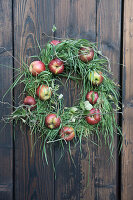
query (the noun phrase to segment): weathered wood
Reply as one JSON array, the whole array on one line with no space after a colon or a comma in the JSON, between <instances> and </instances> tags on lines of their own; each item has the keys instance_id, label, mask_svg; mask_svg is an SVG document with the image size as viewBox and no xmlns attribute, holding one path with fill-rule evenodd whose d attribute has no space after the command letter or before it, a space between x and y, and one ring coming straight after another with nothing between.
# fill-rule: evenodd
<instances>
[{"instance_id":1,"label":"weathered wood","mask_svg":"<svg viewBox=\"0 0 133 200\"><path fill-rule=\"evenodd\" d=\"M57 29L56 36L61 37L86 38L91 41L96 41L96 34L99 46L102 50L104 54L110 58L112 62L111 67L115 75L116 80L119 81L119 72L120 52L120 32L121 24L120 26L121 14L121 0L111 2L111 1L77 1L63 1L57 0L55 7L55 22ZM57 167L57 179L55 183L55 199L117 199L117 177L116 173L117 169L116 154L117 152L115 147L114 158L114 163L107 161L110 155L105 146L101 149L96 147L90 143L88 144L83 142L83 156L81 159L80 154L78 147L72 154L76 167L76 169L67 154L66 154ZM75 100L78 91L76 90L65 95L67 105L72 105ZM89 161L90 157L90 167L89 186L87 189L86 187L88 179ZM56 148L55 155L55 159L59 160L58 159L58 152ZM90 150L90 156L88 150L88 145ZM89 13L88 15L85 13Z\"/></svg>"},{"instance_id":2,"label":"weathered wood","mask_svg":"<svg viewBox=\"0 0 133 200\"><path fill-rule=\"evenodd\" d=\"M14 168L15 186L15 199L23 200L40 199L57 200L61 199L76 200L93 199L97 200L116 199L120 200L117 194L118 186L116 181L117 179L117 173L116 148L114 154L114 163L108 162L109 153L105 146L101 149L85 141L84 140L82 149L83 153L81 158L79 147L72 150L72 154L76 167L69 156L67 147L66 146L64 155L60 162L56 167L56 179L54 180L52 165L47 166L42 160L41 152L39 148L39 142L36 146L31 157L32 147L30 133L27 127L23 129L23 134L18 125L15 129L16 134L15 145L15 164ZM97 41L103 53L111 59L111 67L117 80L119 81L120 43L121 0L103 0L99 1L93 0L40 0L36 1L30 0L15 0L13 8L14 16L14 53L19 62L15 61L15 68L21 68L22 61L30 62L29 56L37 54L38 49L33 47L37 46L36 37L43 47L48 38L44 38L41 33L45 32L49 35L53 34L51 31L53 23L57 26L56 37L86 38L91 41ZM122 199L132 199L132 167L133 163L132 158L132 138L131 134L132 126L132 88L130 87L132 78L131 58L132 46L132 10L133 6L131 0L125 0L124 45L124 63L126 66L123 71L124 78L123 81L123 101L125 105L124 110L124 120L123 124L124 142L124 147L122 163ZM2 133L0 136L0 199L5 200L13 200L12 157L12 127L9 125L2 129ZM0 46L4 46L12 55L12 1L6 0L0 1L0 29L1 33L0 40ZM12 82L13 70L3 66L0 80L0 99ZM74 82L69 81L69 94L64 90L64 96L66 100L66 105L70 106L74 104L78 90L76 87L73 91ZM13 66L12 59L7 53L0 49L0 63L4 66ZM11 111L8 107L0 104L0 116L7 115ZM18 99L22 88L17 87L14 91L15 97L15 104L17 105L20 99ZM55 161L56 165L60 155L60 150L55 145ZM4 100L12 104L11 96L9 93ZM89 187L87 187L88 175L88 170L90 170L89 181ZM0 128L4 126L1 122ZM90 152L87 151L89 146Z\"/></svg>"},{"instance_id":3,"label":"weathered wood","mask_svg":"<svg viewBox=\"0 0 133 200\"><path fill-rule=\"evenodd\" d=\"M110 59L111 68L113 72L115 80L119 83L120 79L120 57L121 49L120 51L121 37L120 33L121 29L121 0L112 0L114 1L107 0L103 0L101 1L97 1L97 37L98 47L102 52L102 53ZM114 150L114 159L113 161L111 160L109 151L105 145L101 148L99 148L97 154L96 152L95 167L95 183L94 181L95 189L95 198L98 199L102 200L109 199L120 199L119 194L117 194L119 185L118 187L117 183L118 173L117 169L118 165L117 160L117 137L115 137Z\"/></svg>"},{"instance_id":4,"label":"weathered wood","mask_svg":"<svg viewBox=\"0 0 133 200\"><path fill-rule=\"evenodd\" d=\"M80 151L79 147L72 150L72 155L75 165L75 167L69 155L67 147L65 147L65 152L64 156L59 163L56 168L56 172L55 189L55 200L61 199L63 200L67 199L71 200L88 199L94 199L95 195L94 184L94 180L91 180L88 188L86 188L88 180L89 160L89 154L87 145L85 140L82 148L83 154L81 159ZM77 0L57 0L55 6L55 23L57 27L56 36L59 37L80 38L84 38L94 42L96 39L96 1L86 0L79 1ZM76 87L74 91L70 89L75 85L71 80L69 87L69 93L64 90L64 96L67 106L71 106L75 104L76 97L79 92ZM59 157L59 151L57 151L58 145L55 150L55 162L57 162ZM91 154L93 154L95 148L93 149L90 148ZM90 165L92 165L92 158L90 161ZM92 174L92 169L91 167L90 174ZM93 147L93 145L90 146Z\"/></svg>"},{"instance_id":5,"label":"weathered wood","mask_svg":"<svg viewBox=\"0 0 133 200\"><path fill-rule=\"evenodd\" d=\"M52 165L49 162L49 166L46 166L46 163L43 163L42 158L41 152L39 147L40 141L36 146L33 151L32 158L31 156L32 148L31 141L30 132L28 128L23 130L23 134L20 130L18 125L16 129L15 152L15 198L21 200L27 199L26 200L37 199L41 200L48 199L54 199L54 182ZM23 61L30 63L31 59L29 59L29 56L37 54L38 50L33 47L37 46L36 37L43 47L45 40L42 35L43 31L50 35L52 34L51 32L52 26L54 23L54 16L53 7L54 5L52 0L40 0L36 1L28 0L30 1L25 0L19 1L21 0L16 0L14 3L14 32L15 44L14 49L15 57L19 60L20 64L15 61L15 67L21 67L22 60ZM16 87L15 92L15 98L18 103L18 97L21 92L21 88Z\"/></svg>"},{"instance_id":6,"label":"weathered wood","mask_svg":"<svg viewBox=\"0 0 133 200\"><path fill-rule=\"evenodd\" d=\"M133 88L132 86L133 74L132 60L133 54L133 7L133 1L131 0L125 0L124 3L124 16L123 47L123 65L124 63L123 70L123 99L123 129L123 143L122 164L122 182L121 199L124 200L126 199L131 200L133 199L133 194L132 190L133 186L133 155L133 144L132 146L133 140L133 136L132 132L133 128Z\"/></svg>"},{"instance_id":7,"label":"weathered wood","mask_svg":"<svg viewBox=\"0 0 133 200\"><path fill-rule=\"evenodd\" d=\"M8 1L1 0L0 3L0 56L0 72L1 70L0 77L0 101L2 101L3 96L7 90L9 88L12 81L13 69L8 68L12 66L13 62L12 55L12 7L12 1L6 0ZM12 200L13 198L13 175L12 177L13 169L13 159L12 161L13 155L12 134L12 125L6 125L6 127L4 122L0 121L0 199L3 200ZM4 104L0 103L0 120L5 116L11 113L12 109L9 105ZM10 92L6 95L6 96L3 101L12 104L12 96ZM9 55L7 52L5 51L9 51ZM5 49L1 48L4 47Z\"/></svg>"}]
</instances>

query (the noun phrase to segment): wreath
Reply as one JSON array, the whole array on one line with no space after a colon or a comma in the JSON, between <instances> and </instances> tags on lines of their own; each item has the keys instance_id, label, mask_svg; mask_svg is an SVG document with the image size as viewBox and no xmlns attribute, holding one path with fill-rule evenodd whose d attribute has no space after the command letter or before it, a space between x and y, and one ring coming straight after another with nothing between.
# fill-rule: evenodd
<instances>
[{"instance_id":1,"label":"wreath","mask_svg":"<svg viewBox=\"0 0 133 200\"><path fill-rule=\"evenodd\" d=\"M118 84L113 80L110 65L109 59L102 54L102 52L97 49L96 44L84 39L66 39L61 41L55 40L47 43L43 50L39 45L40 51L40 55L38 55L30 65L24 63L22 68L16 80L13 84L10 89L12 89L19 84L24 84L24 88L22 92L23 98L23 103L16 108L15 109L8 118L9 122L15 120L16 122L20 121L29 126L31 135L31 137L34 133L36 140L41 137L42 144L41 142L43 152L47 162L46 147L47 143L52 144L55 142L60 142L62 149L66 143L71 143L72 141L76 144L82 144L82 138L88 139L95 144L91 136L96 135L97 136L99 145L101 144L100 136L103 135L105 144L107 145L111 153L113 152L113 141L116 134L122 134L116 120L116 113L119 112L119 95ZM69 80L75 81L75 87L77 87L79 94L74 106L70 107L65 107L63 94L60 94L59 89L62 84L67 90ZM65 83L61 81L65 79Z\"/></svg>"}]
</instances>

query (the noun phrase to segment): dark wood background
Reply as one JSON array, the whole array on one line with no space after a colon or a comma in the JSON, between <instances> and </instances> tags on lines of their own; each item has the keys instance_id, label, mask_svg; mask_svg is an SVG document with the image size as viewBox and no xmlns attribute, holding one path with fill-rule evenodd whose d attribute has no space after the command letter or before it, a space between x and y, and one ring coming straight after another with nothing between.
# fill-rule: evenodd
<instances>
[{"instance_id":1,"label":"dark wood background","mask_svg":"<svg viewBox=\"0 0 133 200\"><path fill-rule=\"evenodd\" d=\"M38 51L36 41L36 37L43 48L48 40L52 39L52 37L61 37L84 38L97 43L99 49L107 56L111 59L111 67L115 78L121 86L122 102L123 117L118 116L118 123L122 126L124 139L123 142L123 151L118 157L117 146L119 142L119 138L115 138L114 162L108 161L109 153L106 147L99 148L83 140L83 155L82 158L78 147L72 151L72 156L76 165L76 168L68 155L67 146L64 155L58 164L59 152L57 144L53 149L56 168L56 179L54 175L51 162L48 166L42 161L41 152L39 149L39 142L36 146L31 157L32 146L28 128L24 128L24 134L20 130L20 126L10 125L6 125L1 121L0 126L0 200L133 200L133 174L132 170L133 162L133 136L132 132L133 128L133 89L132 85L133 75L132 61L133 47L133 4L132 0L0 0L0 82L0 101L2 101L2 97L5 92L15 80L17 73L15 69L21 68L22 60L30 62L29 56L37 54ZM12 94L8 93L3 101L16 106L20 100L19 95L21 92L22 87L17 87ZM69 92L64 91L67 105L73 105L78 89L73 89L74 83L70 81L69 86ZM12 111L9 105L0 103L0 117L7 115ZM52 30L53 23L57 26L57 31L53 35ZM51 36L51 38L44 37L44 32ZM87 188L88 174L89 169L89 185ZM12 139L13 132L15 132L15 140ZM88 152L88 145L90 150L90 156ZM88 168L89 164L90 159L90 169ZM49 148L48 153L50 157Z\"/></svg>"}]
</instances>

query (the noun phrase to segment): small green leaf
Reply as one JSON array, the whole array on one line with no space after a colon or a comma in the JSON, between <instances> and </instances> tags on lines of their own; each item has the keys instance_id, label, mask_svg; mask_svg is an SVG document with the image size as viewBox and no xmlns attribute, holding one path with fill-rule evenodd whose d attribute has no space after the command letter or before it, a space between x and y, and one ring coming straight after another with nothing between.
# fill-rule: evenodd
<instances>
[{"instance_id":1,"label":"small green leaf","mask_svg":"<svg viewBox=\"0 0 133 200\"><path fill-rule=\"evenodd\" d=\"M90 114L90 111L89 110L85 110L84 113L84 115L86 115Z\"/></svg>"},{"instance_id":2,"label":"small green leaf","mask_svg":"<svg viewBox=\"0 0 133 200\"><path fill-rule=\"evenodd\" d=\"M75 107L71 107L70 112L72 113L74 113L79 109Z\"/></svg>"},{"instance_id":3,"label":"small green leaf","mask_svg":"<svg viewBox=\"0 0 133 200\"><path fill-rule=\"evenodd\" d=\"M84 102L80 102L80 108L83 110L85 110L85 107Z\"/></svg>"},{"instance_id":4,"label":"small green leaf","mask_svg":"<svg viewBox=\"0 0 133 200\"><path fill-rule=\"evenodd\" d=\"M14 118L19 117L25 117L26 115L26 110L22 108L21 108L17 109L17 110L13 112L13 116Z\"/></svg>"},{"instance_id":5,"label":"small green leaf","mask_svg":"<svg viewBox=\"0 0 133 200\"><path fill-rule=\"evenodd\" d=\"M52 32L55 32L57 28L55 27L57 26L53 25Z\"/></svg>"}]
</instances>

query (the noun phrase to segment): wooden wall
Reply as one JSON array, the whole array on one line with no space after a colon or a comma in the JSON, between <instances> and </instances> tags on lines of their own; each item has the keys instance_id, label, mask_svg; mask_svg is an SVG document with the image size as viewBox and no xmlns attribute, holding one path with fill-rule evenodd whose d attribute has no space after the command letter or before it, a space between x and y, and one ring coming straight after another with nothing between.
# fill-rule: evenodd
<instances>
[{"instance_id":1,"label":"wooden wall","mask_svg":"<svg viewBox=\"0 0 133 200\"><path fill-rule=\"evenodd\" d=\"M122 98L123 104L123 124L122 122L123 134L124 138L123 139L123 143L122 164L122 193L122 200L129 199L133 199L133 195L132 191L133 185L133 174L132 170L133 166L133 135L132 131L133 125L133 116L132 111L133 113L133 87L130 85L132 84L133 72L132 60L133 54L133 11L132 13L133 8L133 4L132 0L126 0L124 3L124 17L123 22L124 20L123 29L123 65L124 63L123 72L123 83L122 81L123 89L123 94Z\"/></svg>"},{"instance_id":2,"label":"wooden wall","mask_svg":"<svg viewBox=\"0 0 133 200\"><path fill-rule=\"evenodd\" d=\"M13 73L12 69L13 65L13 61L12 56L13 52L12 33L13 29L12 24L12 1L8 0L7 1L1 0L0 3L0 72L1 70L0 77L0 101L3 102L2 98L5 93L12 83L13 81ZM12 133L13 127L10 125L6 125L6 127L4 121L0 121L0 199L5 200L11 200L13 196L13 144ZM0 120L4 116L9 114L12 110L11 110L9 105L0 103ZM4 97L4 102L9 102L7 103L12 104L12 94L8 93L9 94ZM9 52L8 54L6 51L7 49Z\"/></svg>"},{"instance_id":3,"label":"wooden wall","mask_svg":"<svg viewBox=\"0 0 133 200\"><path fill-rule=\"evenodd\" d=\"M38 53L36 38L39 40L42 48L53 36L60 37L85 38L98 44L98 48L111 59L111 67L115 78L121 86L123 116L118 116L118 121L122 126L124 138L123 143L123 151L118 158L117 145L119 138L115 138L114 162L108 161L109 153L105 147L99 148L85 141L83 143L83 157L81 157L79 147L72 151L72 154L76 167L73 164L67 153L67 146L64 155L59 164L58 161L59 150L56 144L53 149L56 168L56 179L54 175L51 162L48 166L42 160L41 153L38 142L31 157L32 146L28 127L23 127L24 133L20 130L20 126L4 125L3 120L0 124L1 133L0 136L0 200L96 200L133 200L133 195L132 191L133 183L133 175L132 171L133 161L132 157L133 153L132 142L133 138L132 133L132 122L133 118L132 111L132 78L133 74L132 70L133 22L133 17L132 12L133 8L133 4L132 0L5 0L0 0L0 67L1 72L0 75L0 101L2 101L2 96L16 78L17 73L16 69L20 68L23 61L30 63L29 56L34 55ZM17 106L20 100L19 95L21 92L22 87L17 87L12 94L9 93L5 96L4 101ZM76 94L78 93L78 89L72 90L74 83L70 81L69 86L69 91L66 95L66 103L68 106L74 103ZM9 104L0 104L0 117L9 114L11 111ZM89 185L87 188L89 159L90 160ZM58 30L53 34L51 30L54 23ZM44 32L52 37L47 39L43 34ZM12 133L15 132L15 140L13 140ZM90 149L90 156L87 149L88 144ZM122 62L124 66L120 65Z\"/></svg>"}]
</instances>

